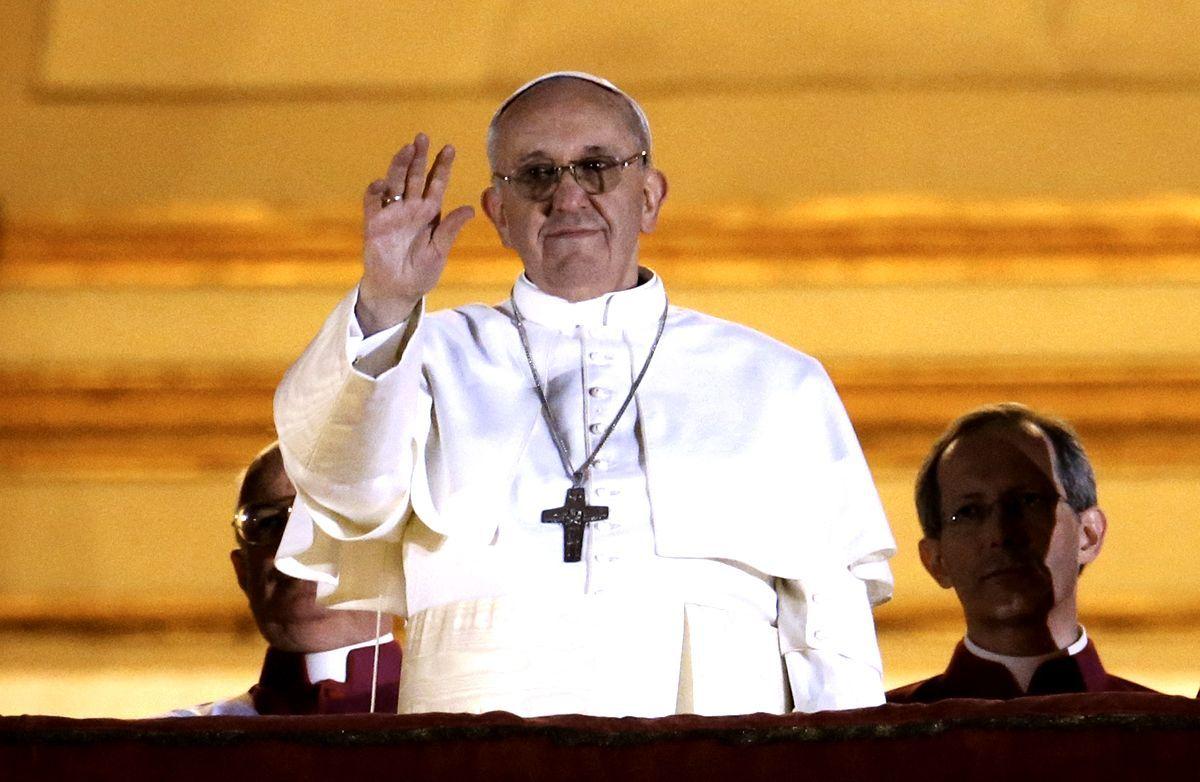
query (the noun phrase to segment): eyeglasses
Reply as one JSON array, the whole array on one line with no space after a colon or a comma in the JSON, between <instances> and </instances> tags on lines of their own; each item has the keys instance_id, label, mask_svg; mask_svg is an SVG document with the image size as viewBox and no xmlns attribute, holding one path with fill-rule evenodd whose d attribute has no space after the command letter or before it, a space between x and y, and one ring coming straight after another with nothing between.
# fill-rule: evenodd
<instances>
[{"instance_id":1,"label":"eyeglasses","mask_svg":"<svg viewBox=\"0 0 1200 782\"><path fill-rule=\"evenodd\" d=\"M1018 491L1004 494L992 501L972 501L964 504L950 515L948 523L963 526L980 523L991 518L994 511L998 508L1008 518L1018 517L1023 519L1032 518L1047 517L1064 498L1059 494L1031 491Z\"/></svg>"},{"instance_id":2,"label":"eyeglasses","mask_svg":"<svg viewBox=\"0 0 1200 782\"><path fill-rule=\"evenodd\" d=\"M277 544L282 535L292 510L292 499L285 502L278 501L246 504L238 508L232 521L238 543L251 546L272 545Z\"/></svg>"},{"instance_id":3,"label":"eyeglasses","mask_svg":"<svg viewBox=\"0 0 1200 782\"><path fill-rule=\"evenodd\" d=\"M618 186L624 170L636 162L645 163L648 158L648 150L643 150L626 159L619 160L609 156L595 156L572 161L565 164L537 163L527 165L508 176L493 171L493 176L512 186L521 197L533 201L543 201L553 197L564 171L568 171L583 190L590 195L602 194Z\"/></svg>"}]
</instances>

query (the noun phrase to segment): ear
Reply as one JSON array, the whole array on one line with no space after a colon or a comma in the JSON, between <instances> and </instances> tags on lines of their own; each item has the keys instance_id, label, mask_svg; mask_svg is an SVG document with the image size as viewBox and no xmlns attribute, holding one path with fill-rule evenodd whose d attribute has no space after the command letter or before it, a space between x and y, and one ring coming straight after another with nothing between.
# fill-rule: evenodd
<instances>
[{"instance_id":1,"label":"ear","mask_svg":"<svg viewBox=\"0 0 1200 782\"><path fill-rule=\"evenodd\" d=\"M248 569L245 557L245 552L240 548L230 551L230 557L237 579L238 585L244 593L248 591Z\"/></svg>"},{"instance_id":2,"label":"ear","mask_svg":"<svg viewBox=\"0 0 1200 782\"><path fill-rule=\"evenodd\" d=\"M662 203L667 196L668 184L665 175L657 169L652 169L646 174L643 186L643 195L642 214L640 228L643 233L651 233L655 229Z\"/></svg>"},{"instance_id":3,"label":"ear","mask_svg":"<svg viewBox=\"0 0 1200 782\"><path fill-rule=\"evenodd\" d=\"M1079 513L1079 562L1081 566L1088 564L1095 560L1100 553L1107 530L1107 520L1105 514L1099 507L1094 506Z\"/></svg>"},{"instance_id":4,"label":"ear","mask_svg":"<svg viewBox=\"0 0 1200 782\"><path fill-rule=\"evenodd\" d=\"M512 244L509 239L507 219L504 214L502 197L496 186L492 185L483 191L480 199L481 207L494 226L504 247L511 248Z\"/></svg>"},{"instance_id":5,"label":"ear","mask_svg":"<svg viewBox=\"0 0 1200 782\"><path fill-rule=\"evenodd\" d=\"M923 565L927 571L942 588L947 589L952 586L943 564L940 548L940 539L925 537L918 542L918 552Z\"/></svg>"}]
</instances>

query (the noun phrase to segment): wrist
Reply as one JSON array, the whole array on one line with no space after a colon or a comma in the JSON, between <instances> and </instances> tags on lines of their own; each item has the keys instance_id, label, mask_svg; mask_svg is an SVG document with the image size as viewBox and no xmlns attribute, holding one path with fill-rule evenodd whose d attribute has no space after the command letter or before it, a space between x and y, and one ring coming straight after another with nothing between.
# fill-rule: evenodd
<instances>
[{"instance_id":1,"label":"wrist","mask_svg":"<svg viewBox=\"0 0 1200 782\"><path fill-rule=\"evenodd\" d=\"M358 299L355 305L354 314L365 338L392 327L408 319L419 302L421 297L394 297L382 299L370 297L360 289Z\"/></svg>"}]
</instances>

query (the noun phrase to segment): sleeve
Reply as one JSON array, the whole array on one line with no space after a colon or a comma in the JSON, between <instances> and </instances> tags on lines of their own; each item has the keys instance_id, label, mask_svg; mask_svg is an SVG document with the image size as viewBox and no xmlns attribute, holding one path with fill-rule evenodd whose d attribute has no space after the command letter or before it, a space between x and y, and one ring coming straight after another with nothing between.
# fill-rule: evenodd
<instances>
[{"instance_id":1,"label":"sleeve","mask_svg":"<svg viewBox=\"0 0 1200 782\"><path fill-rule=\"evenodd\" d=\"M320 592L332 604L355 608L386 589L387 572L398 563L399 531L408 514L413 466L429 430L431 403L422 372L422 334L423 302L405 323L364 340L353 313L358 292L353 290L336 308L314 340L286 374L275 396L275 420L286 472L296 486L300 513L294 512L278 556L281 570L324 584ZM346 579L354 576L353 589Z\"/></svg>"},{"instance_id":2,"label":"sleeve","mask_svg":"<svg viewBox=\"0 0 1200 782\"><path fill-rule=\"evenodd\" d=\"M350 318L348 325L347 352L354 370L372 378L377 378L398 364L404 349L420 319L419 314L415 315L390 328L365 338L355 317Z\"/></svg>"},{"instance_id":3,"label":"sleeve","mask_svg":"<svg viewBox=\"0 0 1200 782\"><path fill-rule=\"evenodd\" d=\"M822 374L827 437L832 464L824 474L831 501L823 507L829 512L824 531L825 557L810 561L808 570L797 578L777 579L779 635L795 706L799 712L866 707L883 704L882 665L871 608L891 598L894 582L887 561L895 552L895 543L862 450L832 383Z\"/></svg>"},{"instance_id":4,"label":"sleeve","mask_svg":"<svg viewBox=\"0 0 1200 782\"><path fill-rule=\"evenodd\" d=\"M866 583L848 571L821 579L780 580L776 587L779 598L779 633L795 710L804 712L849 709L879 705L884 702L881 662Z\"/></svg>"},{"instance_id":5,"label":"sleeve","mask_svg":"<svg viewBox=\"0 0 1200 782\"><path fill-rule=\"evenodd\" d=\"M197 717L218 716L259 716L249 692L240 695L222 700L189 707L176 709L164 714L157 715L151 718Z\"/></svg>"}]
</instances>

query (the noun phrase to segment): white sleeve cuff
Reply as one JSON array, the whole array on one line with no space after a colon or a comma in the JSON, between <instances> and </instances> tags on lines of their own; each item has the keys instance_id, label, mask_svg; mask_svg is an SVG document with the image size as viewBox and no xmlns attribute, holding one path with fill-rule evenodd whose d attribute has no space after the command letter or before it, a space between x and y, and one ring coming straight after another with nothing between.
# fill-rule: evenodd
<instances>
[{"instance_id":1,"label":"white sleeve cuff","mask_svg":"<svg viewBox=\"0 0 1200 782\"><path fill-rule=\"evenodd\" d=\"M842 655L878 671L882 670L869 594L868 585L846 570L816 574L804 580L778 579L775 584L778 600L778 627L781 653L814 650Z\"/></svg>"},{"instance_id":2,"label":"white sleeve cuff","mask_svg":"<svg viewBox=\"0 0 1200 782\"><path fill-rule=\"evenodd\" d=\"M878 706L885 702L881 672L871 665L828 650L809 649L789 652L784 657L796 712L813 712L827 710L842 710Z\"/></svg>"},{"instance_id":3,"label":"white sleeve cuff","mask_svg":"<svg viewBox=\"0 0 1200 782\"><path fill-rule=\"evenodd\" d=\"M398 364L402 353L424 313L425 303L423 298L407 319L389 328L365 338L356 317L352 315L348 320L346 349L348 361L357 372L371 378L377 378ZM357 304L357 290L354 297Z\"/></svg>"}]
</instances>

